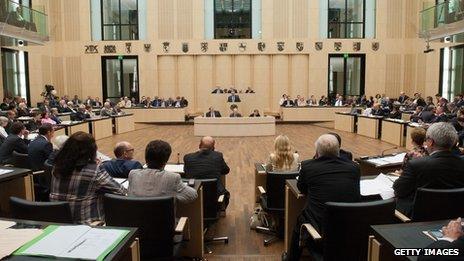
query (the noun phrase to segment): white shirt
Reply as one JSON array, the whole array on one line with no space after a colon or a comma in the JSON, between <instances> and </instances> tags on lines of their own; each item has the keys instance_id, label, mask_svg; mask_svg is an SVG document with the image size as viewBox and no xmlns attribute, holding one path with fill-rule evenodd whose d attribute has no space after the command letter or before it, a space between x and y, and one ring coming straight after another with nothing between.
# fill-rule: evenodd
<instances>
[{"instance_id":1,"label":"white shirt","mask_svg":"<svg viewBox=\"0 0 464 261\"><path fill-rule=\"evenodd\" d=\"M0 126L0 135L1 135L6 138L7 136L8 138L8 135L4 128L5 127Z\"/></svg>"},{"instance_id":2,"label":"white shirt","mask_svg":"<svg viewBox=\"0 0 464 261\"><path fill-rule=\"evenodd\" d=\"M335 106L339 107L342 106L343 106L343 101L341 100L337 100L335 104Z\"/></svg>"}]
</instances>

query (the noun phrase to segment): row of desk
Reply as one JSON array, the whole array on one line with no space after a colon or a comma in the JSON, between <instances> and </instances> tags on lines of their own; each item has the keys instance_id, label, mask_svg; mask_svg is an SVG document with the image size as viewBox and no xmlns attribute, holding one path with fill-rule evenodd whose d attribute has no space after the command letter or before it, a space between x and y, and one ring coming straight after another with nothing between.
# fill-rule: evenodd
<instances>
[{"instance_id":1,"label":"row of desk","mask_svg":"<svg viewBox=\"0 0 464 261\"><path fill-rule=\"evenodd\" d=\"M287 122L320 122L335 121L335 113L340 112L349 112L351 109L351 107L333 107L311 106L306 107L281 107L280 112L281 117L282 121Z\"/></svg>"},{"instance_id":2,"label":"row of desk","mask_svg":"<svg viewBox=\"0 0 464 261\"><path fill-rule=\"evenodd\" d=\"M139 108L136 107L132 108L121 108L126 114L130 114L134 115L134 122L139 123L178 123L185 122L186 112L186 108Z\"/></svg>"},{"instance_id":3,"label":"row of desk","mask_svg":"<svg viewBox=\"0 0 464 261\"><path fill-rule=\"evenodd\" d=\"M409 121L392 119L389 119L377 116L366 116L339 112L335 114L335 121L334 128L338 130L359 134L368 137L381 140L395 145L409 149L412 147L410 139L409 139L411 131L419 126L409 124Z\"/></svg>"}]
</instances>

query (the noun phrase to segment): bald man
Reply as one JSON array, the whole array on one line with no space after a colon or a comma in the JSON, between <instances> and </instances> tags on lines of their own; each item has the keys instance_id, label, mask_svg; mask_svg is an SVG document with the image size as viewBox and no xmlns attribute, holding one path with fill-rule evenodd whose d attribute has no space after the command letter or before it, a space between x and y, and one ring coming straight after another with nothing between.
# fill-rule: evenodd
<instances>
[{"instance_id":1,"label":"bald man","mask_svg":"<svg viewBox=\"0 0 464 261\"><path fill-rule=\"evenodd\" d=\"M114 153L116 158L106 162L103 164L103 168L114 178L127 178L130 171L134 169L142 169L142 165L140 162L133 160L134 149L132 145L125 141L117 143L114 149Z\"/></svg>"},{"instance_id":2,"label":"bald man","mask_svg":"<svg viewBox=\"0 0 464 261\"><path fill-rule=\"evenodd\" d=\"M210 179L214 178L218 179L218 195L224 195L224 205L226 208L229 202L230 194L225 188L220 180L220 176L228 174L230 170L223 157L223 154L215 151L215 140L211 137L207 136L202 138L199 147L199 151L190 154L184 155L184 171L187 177L191 178L202 179Z\"/></svg>"}]
</instances>

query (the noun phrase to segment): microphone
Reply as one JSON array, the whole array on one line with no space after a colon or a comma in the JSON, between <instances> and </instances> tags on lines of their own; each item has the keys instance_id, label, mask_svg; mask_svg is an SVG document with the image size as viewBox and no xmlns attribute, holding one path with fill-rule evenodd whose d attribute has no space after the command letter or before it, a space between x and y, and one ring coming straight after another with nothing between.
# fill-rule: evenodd
<instances>
[{"instance_id":1,"label":"microphone","mask_svg":"<svg viewBox=\"0 0 464 261\"><path fill-rule=\"evenodd\" d=\"M386 154L384 153L391 150L395 150L398 149L398 146L393 146L395 147L388 148L382 151L381 155L382 157Z\"/></svg>"},{"instance_id":2,"label":"microphone","mask_svg":"<svg viewBox=\"0 0 464 261\"><path fill-rule=\"evenodd\" d=\"M177 153L177 163L179 166L180 162L180 153Z\"/></svg>"}]
</instances>

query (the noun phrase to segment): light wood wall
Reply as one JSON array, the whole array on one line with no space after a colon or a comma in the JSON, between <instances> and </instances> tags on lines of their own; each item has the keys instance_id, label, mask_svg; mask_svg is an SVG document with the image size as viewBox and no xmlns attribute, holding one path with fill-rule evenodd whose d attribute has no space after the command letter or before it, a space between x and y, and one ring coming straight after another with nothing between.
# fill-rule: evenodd
<instances>
[{"instance_id":1,"label":"light wood wall","mask_svg":"<svg viewBox=\"0 0 464 261\"><path fill-rule=\"evenodd\" d=\"M257 107L272 111L278 111L277 103L282 94L309 96L313 94L319 97L327 94L328 76L328 55L332 53L366 53L366 67L365 82L367 96L379 93L395 96L402 90L411 93L418 91L426 95L434 95L438 90L439 66L439 46L433 46L437 51L423 55L425 43L417 37L419 25L419 14L423 0L377 0L376 39L319 39L319 0L262 0L262 39L241 40L204 40L204 0L159 0L147 2L147 39L132 42L132 55L139 55L140 91L141 96L184 96L190 101L189 112L204 111L211 102L208 94L215 85L226 87L233 85L242 90L251 85L259 96ZM38 0L33 3L43 5L49 14L50 32L50 42L45 46L25 48L30 52L30 68L34 68L31 74L31 96L33 104L40 100L39 94L45 84L54 84L60 94L102 96L101 58L104 44L115 44L119 53L111 55L128 55L125 51L125 41L105 42L92 42L91 35L90 4L88 0ZM84 54L84 46L94 44L99 46L99 54ZM229 50L225 53L218 51L219 42L229 42ZM172 44L169 53L164 53L161 44L167 40ZM286 50L280 53L276 48L277 41L285 41ZM209 42L209 50L204 54L200 49L200 42ZM266 42L266 50L262 53L255 48L260 41ZM353 52L353 42L361 41L362 49L358 52ZM301 53L295 49L296 42L304 42L305 48ZM247 50L243 52L238 49L239 42L247 42ZM340 42L344 45L340 51L334 51L334 42ZM323 42L323 50L315 51L314 43ZM372 51L371 44L377 41L380 45L379 51ZM183 53L181 45L189 42L189 53ZM144 44L152 44L151 52L144 51Z\"/></svg>"}]
</instances>

